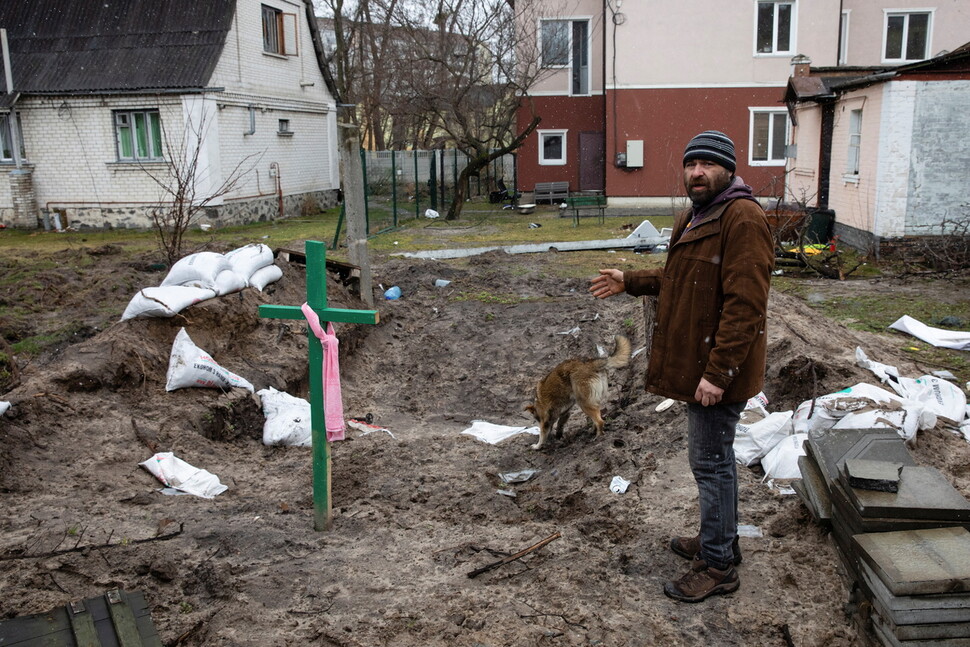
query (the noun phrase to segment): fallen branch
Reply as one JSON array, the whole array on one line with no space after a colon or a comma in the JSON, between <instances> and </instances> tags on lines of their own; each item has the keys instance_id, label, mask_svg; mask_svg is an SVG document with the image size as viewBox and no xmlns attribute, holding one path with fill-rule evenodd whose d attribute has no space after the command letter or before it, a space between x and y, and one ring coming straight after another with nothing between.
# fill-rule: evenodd
<instances>
[{"instance_id":1,"label":"fallen branch","mask_svg":"<svg viewBox=\"0 0 970 647\"><path fill-rule=\"evenodd\" d=\"M473 578L481 574L517 560L532 552L536 551L552 541L561 537L561 533L557 532L552 535L529 547L519 552L487 565L478 569L472 571L467 574L469 578Z\"/></svg>"},{"instance_id":2,"label":"fallen branch","mask_svg":"<svg viewBox=\"0 0 970 647\"><path fill-rule=\"evenodd\" d=\"M47 558L69 553L107 548L111 548L119 546L127 546L151 542L168 540L180 535L183 531L184 524L180 524L178 530L166 535L158 536L142 539L95 545L76 545L71 548L35 554L4 555L0 555L0 561L7 561L19 559Z\"/></svg>"}]
</instances>

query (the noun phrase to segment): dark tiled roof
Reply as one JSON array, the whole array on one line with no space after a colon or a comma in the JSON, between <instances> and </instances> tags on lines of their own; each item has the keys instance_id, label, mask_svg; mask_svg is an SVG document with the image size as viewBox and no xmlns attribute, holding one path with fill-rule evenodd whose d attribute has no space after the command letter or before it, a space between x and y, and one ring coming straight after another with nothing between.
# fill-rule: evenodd
<instances>
[{"instance_id":1,"label":"dark tiled roof","mask_svg":"<svg viewBox=\"0 0 970 647\"><path fill-rule=\"evenodd\" d=\"M222 50L235 10L235 0L0 0L0 27L7 30L10 46L14 90L22 94L59 94L186 90L206 87ZM0 88L7 89L0 74Z\"/></svg>"}]
</instances>

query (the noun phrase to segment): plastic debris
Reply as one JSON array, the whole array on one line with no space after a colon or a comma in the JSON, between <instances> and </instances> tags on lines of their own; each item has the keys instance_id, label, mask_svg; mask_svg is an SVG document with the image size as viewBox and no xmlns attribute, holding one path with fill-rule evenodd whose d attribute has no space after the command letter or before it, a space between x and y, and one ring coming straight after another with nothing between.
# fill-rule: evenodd
<instances>
[{"instance_id":1,"label":"plastic debris","mask_svg":"<svg viewBox=\"0 0 970 647\"><path fill-rule=\"evenodd\" d=\"M395 300L400 298L402 293L400 288L397 286L393 286L384 292L384 298L387 300Z\"/></svg>"},{"instance_id":2,"label":"plastic debris","mask_svg":"<svg viewBox=\"0 0 970 647\"><path fill-rule=\"evenodd\" d=\"M655 411L658 412L662 412L670 408L676 401L668 398L664 400L656 406Z\"/></svg>"},{"instance_id":3,"label":"plastic debris","mask_svg":"<svg viewBox=\"0 0 970 647\"><path fill-rule=\"evenodd\" d=\"M460 433L473 436L484 442L491 444L496 444L508 438L522 433L526 433L534 435L539 435L539 428L535 426L526 427L522 426L517 427L511 426L500 425L480 420L473 420L471 426Z\"/></svg>"},{"instance_id":4,"label":"plastic debris","mask_svg":"<svg viewBox=\"0 0 970 647\"><path fill-rule=\"evenodd\" d=\"M610 484L610 489L613 493L618 494L622 494L626 492L629 485L630 485L630 481L627 480L618 475L613 477Z\"/></svg>"},{"instance_id":5,"label":"plastic debris","mask_svg":"<svg viewBox=\"0 0 970 647\"><path fill-rule=\"evenodd\" d=\"M174 456L173 452L159 452L149 459L139 464L156 477L167 488L160 490L165 494L187 493L204 498L213 498L229 488L220 482L217 476L203 469L197 468Z\"/></svg>"},{"instance_id":6,"label":"plastic debris","mask_svg":"<svg viewBox=\"0 0 970 647\"><path fill-rule=\"evenodd\" d=\"M525 482L532 478L538 471L534 469L528 469L515 472L501 473L497 476L505 483L509 484Z\"/></svg>"}]
</instances>

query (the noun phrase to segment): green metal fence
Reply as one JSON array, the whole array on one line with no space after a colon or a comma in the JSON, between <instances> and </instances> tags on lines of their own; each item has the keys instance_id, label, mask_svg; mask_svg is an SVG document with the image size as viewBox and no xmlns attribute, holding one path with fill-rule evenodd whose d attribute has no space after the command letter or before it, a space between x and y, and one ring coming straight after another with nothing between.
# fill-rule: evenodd
<instances>
[{"instance_id":1,"label":"green metal fence","mask_svg":"<svg viewBox=\"0 0 970 647\"><path fill-rule=\"evenodd\" d=\"M460 173L467 163L466 154L456 149L439 149L427 151L361 151L366 201L367 233L373 235L394 228L407 219L427 217L428 211L433 211L444 217L453 198ZM473 201L494 199L499 186L502 182L510 190L514 190L515 166L514 155L510 154L496 159L474 177L469 178L466 188L465 198Z\"/></svg>"}]
</instances>

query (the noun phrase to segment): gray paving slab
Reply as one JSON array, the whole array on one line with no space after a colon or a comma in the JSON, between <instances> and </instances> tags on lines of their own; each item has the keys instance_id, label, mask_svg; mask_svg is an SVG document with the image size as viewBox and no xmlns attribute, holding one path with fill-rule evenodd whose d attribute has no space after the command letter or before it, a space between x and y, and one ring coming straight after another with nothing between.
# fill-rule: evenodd
<instances>
[{"instance_id":1,"label":"gray paving slab","mask_svg":"<svg viewBox=\"0 0 970 647\"><path fill-rule=\"evenodd\" d=\"M970 647L970 638L953 638L922 640L904 640L900 639L893 634L892 630L882 618L877 614L872 614L872 620L873 632L881 641L887 647Z\"/></svg>"},{"instance_id":2,"label":"gray paving slab","mask_svg":"<svg viewBox=\"0 0 970 647\"><path fill-rule=\"evenodd\" d=\"M899 596L893 595L863 559L858 561L862 584L874 606L888 623L893 625L963 623L970 623L970 593L936 594L912 596L905 595Z\"/></svg>"},{"instance_id":3,"label":"gray paving slab","mask_svg":"<svg viewBox=\"0 0 970 647\"><path fill-rule=\"evenodd\" d=\"M827 522L831 519L832 511L831 498L826 480L813 457L806 455L798 457L798 464L802 479L801 487L805 494L802 498L813 517L818 522Z\"/></svg>"},{"instance_id":4,"label":"gray paving slab","mask_svg":"<svg viewBox=\"0 0 970 647\"><path fill-rule=\"evenodd\" d=\"M861 489L889 492L897 492L900 478L900 472L903 467L902 463L853 458L845 460L842 467L842 476L850 487Z\"/></svg>"},{"instance_id":5,"label":"gray paving slab","mask_svg":"<svg viewBox=\"0 0 970 647\"><path fill-rule=\"evenodd\" d=\"M970 592L970 533L964 527L953 527L892 532L858 534L852 537L856 551L893 595L914 595Z\"/></svg>"},{"instance_id":6,"label":"gray paving slab","mask_svg":"<svg viewBox=\"0 0 970 647\"><path fill-rule=\"evenodd\" d=\"M955 489L938 469L932 467L906 466L901 469L898 493L852 488L847 488L846 493L860 515L865 518L873 517L940 520L958 522L970 522L970 503L959 491Z\"/></svg>"},{"instance_id":7,"label":"gray paving slab","mask_svg":"<svg viewBox=\"0 0 970 647\"><path fill-rule=\"evenodd\" d=\"M839 480L832 484L830 491L833 507L833 519L838 517L851 534L921 529L960 526L970 526L970 522L955 522L951 520L943 520L908 518L902 516L892 517L863 517L858 511L846 493L847 489Z\"/></svg>"},{"instance_id":8,"label":"gray paving slab","mask_svg":"<svg viewBox=\"0 0 970 647\"><path fill-rule=\"evenodd\" d=\"M897 462L905 465L916 465L903 440L896 432L883 429L852 429L836 430L832 429L817 438L810 436L805 444L807 453L811 453L820 469L828 481L837 480L842 465L846 459L864 459Z\"/></svg>"}]
</instances>

